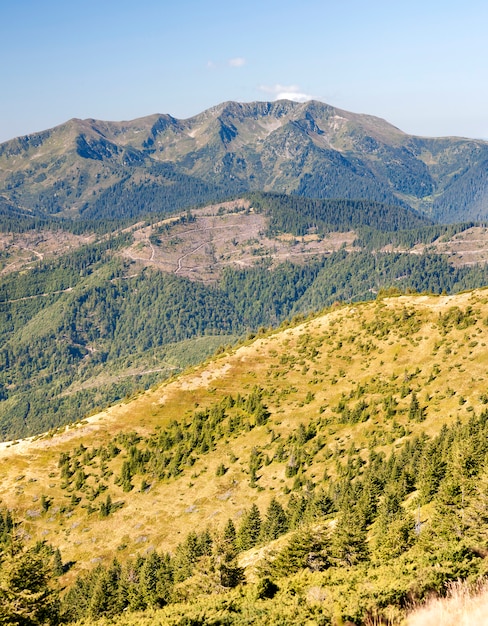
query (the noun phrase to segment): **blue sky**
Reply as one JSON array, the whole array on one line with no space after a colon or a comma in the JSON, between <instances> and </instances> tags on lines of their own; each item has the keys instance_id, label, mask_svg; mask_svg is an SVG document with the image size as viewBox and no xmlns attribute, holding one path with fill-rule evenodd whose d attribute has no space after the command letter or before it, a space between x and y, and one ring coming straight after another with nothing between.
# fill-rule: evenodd
<instances>
[{"instance_id":1,"label":"blue sky","mask_svg":"<svg viewBox=\"0 0 488 626\"><path fill-rule=\"evenodd\" d=\"M410 0L406 2L375 0L249 0L242 2L207 0L83 0L0 0L0 141L55 126L73 117L123 121L155 113L168 113L178 118L187 118L226 100L249 101L287 97L299 100L314 98L345 110L381 116L408 133L432 136L453 135L488 138L488 38L486 34L488 3L480 1L450 2Z\"/></svg>"}]
</instances>

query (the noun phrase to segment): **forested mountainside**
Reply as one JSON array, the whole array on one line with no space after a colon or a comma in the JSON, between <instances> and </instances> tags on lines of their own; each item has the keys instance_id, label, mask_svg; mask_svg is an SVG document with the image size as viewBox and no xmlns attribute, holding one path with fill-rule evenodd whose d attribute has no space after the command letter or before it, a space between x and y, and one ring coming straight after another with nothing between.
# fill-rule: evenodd
<instances>
[{"instance_id":1,"label":"forested mountainside","mask_svg":"<svg viewBox=\"0 0 488 626\"><path fill-rule=\"evenodd\" d=\"M383 289L452 293L488 284L485 247L486 229L467 224L441 226L404 208L366 201L318 200L254 193L234 201L132 223L126 220L91 223L4 217L0 219L0 403L0 437L5 440L36 434L79 419L140 389L145 389L259 328L279 325L284 319L322 309L336 301L370 300Z\"/></svg>"},{"instance_id":2,"label":"forested mountainside","mask_svg":"<svg viewBox=\"0 0 488 626\"><path fill-rule=\"evenodd\" d=\"M274 330L261 329L259 335L158 387L66 429L2 447L0 585L2 618L29 611L37 619L93 624L100 618L122 624L283 624L310 623L399 624L411 606L445 590L449 581L474 580L487 574L487 408L486 377L488 329L488 295L485 289L452 296L414 295L379 297L373 302L333 306L328 310Z\"/></svg>"},{"instance_id":3,"label":"forested mountainside","mask_svg":"<svg viewBox=\"0 0 488 626\"><path fill-rule=\"evenodd\" d=\"M179 120L169 115L154 115L127 122L112 122L74 119L52 129L11 140L0 145L0 211L10 213L29 213L36 216L79 217L87 219L132 218L152 212L169 212L251 191L279 192L313 198L362 199L413 208L440 222L484 220L488 217L488 143L480 140L457 138L427 138L408 135L377 117L347 112L317 101L298 103L284 100L279 102L223 103L186 120Z\"/></svg>"}]
</instances>

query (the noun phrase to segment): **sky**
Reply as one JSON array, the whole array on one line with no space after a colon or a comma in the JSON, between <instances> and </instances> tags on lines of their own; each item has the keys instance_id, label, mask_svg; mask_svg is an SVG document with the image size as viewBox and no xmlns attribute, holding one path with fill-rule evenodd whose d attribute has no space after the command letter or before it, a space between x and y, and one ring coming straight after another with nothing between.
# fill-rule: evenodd
<instances>
[{"instance_id":1,"label":"sky","mask_svg":"<svg viewBox=\"0 0 488 626\"><path fill-rule=\"evenodd\" d=\"M0 142L55 126L75 117L115 121L133 119L156 113L168 113L177 118L188 118L224 101L269 101L285 98L301 101L315 99L345 110L379 116L407 133L426 136L459 136L488 139L488 36L488 5L487 1L387 0L253 0L96 0L0 0Z\"/></svg>"}]
</instances>

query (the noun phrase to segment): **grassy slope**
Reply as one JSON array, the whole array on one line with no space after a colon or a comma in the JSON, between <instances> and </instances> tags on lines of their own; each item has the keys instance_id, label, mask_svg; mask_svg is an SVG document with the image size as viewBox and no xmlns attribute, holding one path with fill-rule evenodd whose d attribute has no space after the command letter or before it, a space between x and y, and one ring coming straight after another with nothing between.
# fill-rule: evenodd
<instances>
[{"instance_id":1,"label":"grassy slope","mask_svg":"<svg viewBox=\"0 0 488 626\"><path fill-rule=\"evenodd\" d=\"M202 365L126 403L111 408L63 432L13 444L0 445L1 471L0 498L16 512L17 519L27 519L22 526L31 537L46 540L61 549L65 561L76 561L66 582L82 567L90 567L94 560L108 562L115 553L121 558L152 548L171 550L193 528L223 525L229 516L237 522L242 511L255 501L263 511L273 495L284 500L283 489L293 487L293 478L285 478L285 464L274 462L259 469L259 489L249 486L249 459L252 446L258 446L272 457L278 440L283 440L300 425L319 420L328 445L307 469L305 478L320 484L325 471L334 476L335 467L330 454L348 450L352 444L364 453L373 439L386 450L397 442L392 423L385 420L382 398L392 391L399 403L396 422L407 426L412 435L419 432L437 433L443 423L466 419L473 409L480 410L486 389L488 326L488 291L480 291L448 297L408 296L338 308L300 325L265 336ZM68 503L72 493L61 488L58 460L60 452L72 450L82 442L87 447L104 445L118 432L134 430L144 435L220 400L227 393L247 395L255 385L262 386L271 415L268 424L220 441L215 450L200 456L194 465L177 478L152 484L148 492L140 493L140 478L134 479L134 490L128 494L112 483L108 487L114 501L124 501L124 506L104 520L80 507L61 513L58 508ZM360 384L364 388L362 398L375 407L372 418L357 425L341 425L334 409L343 394L353 396ZM472 308L476 322L465 328L450 327L445 335L438 324L439 316L453 307ZM408 423L409 397L402 399L397 390L406 379L427 410L424 423ZM48 513L41 512L40 499L43 494L52 501ZM115 475L119 472L124 456L120 455L110 463ZM224 476L216 477L216 469L222 461L228 470ZM96 476L95 467L84 469Z\"/></svg>"}]
</instances>

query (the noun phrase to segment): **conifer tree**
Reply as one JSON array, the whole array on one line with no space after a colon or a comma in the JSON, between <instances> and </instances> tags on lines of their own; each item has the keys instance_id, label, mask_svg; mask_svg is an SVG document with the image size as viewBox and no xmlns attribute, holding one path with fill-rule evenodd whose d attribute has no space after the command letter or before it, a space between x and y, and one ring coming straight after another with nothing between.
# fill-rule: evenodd
<instances>
[{"instance_id":1,"label":"conifer tree","mask_svg":"<svg viewBox=\"0 0 488 626\"><path fill-rule=\"evenodd\" d=\"M54 552L53 559L53 574L56 576L60 576L64 573L64 569L62 561L61 553L59 549L60 548L56 548Z\"/></svg>"},{"instance_id":2,"label":"conifer tree","mask_svg":"<svg viewBox=\"0 0 488 626\"><path fill-rule=\"evenodd\" d=\"M88 608L92 591L99 574L100 568L96 568L84 576L80 575L76 578L74 583L63 598L61 610L62 622L76 621L88 613Z\"/></svg>"},{"instance_id":3,"label":"conifer tree","mask_svg":"<svg viewBox=\"0 0 488 626\"><path fill-rule=\"evenodd\" d=\"M119 596L124 599L125 604L128 609L136 611L145 609L145 604L140 584L141 572L145 560L139 557L135 562L132 560L128 560L125 564L123 568L119 589Z\"/></svg>"},{"instance_id":4,"label":"conifer tree","mask_svg":"<svg viewBox=\"0 0 488 626\"><path fill-rule=\"evenodd\" d=\"M338 562L349 566L354 565L368 558L368 551L366 541L366 526L364 517L358 511L353 508L345 508L341 512L331 537L331 553Z\"/></svg>"},{"instance_id":5,"label":"conifer tree","mask_svg":"<svg viewBox=\"0 0 488 626\"><path fill-rule=\"evenodd\" d=\"M469 498L465 511L464 520L467 535L471 544L483 552L488 552L488 471L486 468L476 479L476 483L473 492Z\"/></svg>"},{"instance_id":6,"label":"conifer tree","mask_svg":"<svg viewBox=\"0 0 488 626\"><path fill-rule=\"evenodd\" d=\"M160 608L170 601L171 594L173 583L173 574L168 554L162 557L154 550L146 559L141 571L140 578L140 589L145 607Z\"/></svg>"},{"instance_id":7,"label":"conifer tree","mask_svg":"<svg viewBox=\"0 0 488 626\"><path fill-rule=\"evenodd\" d=\"M287 531L288 527L288 521L287 516L281 504L274 498L272 498L267 510L261 529L260 539L264 542L274 540Z\"/></svg>"},{"instance_id":8,"label":"conifer tree","mask_svg":"<svg viewBox=\"0 0 488 626\"><path fill-rule=\"evenodd\" d=\"M99 575L92 592L88 607L88 616L93 619L96 619L108 613L110 605L109 602L109 580L106 571L102 570Z\"/></svg>"},{"instance_id":9,"label":"conifer tree","mask_svg":"<svg viewBox=\"0 0 488 626\"><path fill-rule=\"evenodd\" d=\"M48 564L41 554L17 546L8 553L3 553L0 558L0 624L16 624L24 626L33 626L39 624L57 624L59 616L59 599L57 590L52 585L53 576Z\"/></svg>"},{"instance_id":10,"label":"conifer tree","mask_svg":"<svg viewBox=\"0 0 488 626\"><path fill-rule=\"evenodd\" d=\"M316 571L320 571L325 569L329 566L330 550L330 540L324 535L319 535L307 529L293 534L285 546L273 561L270 568L280 577L289 575L306 568Z\"/></svg>"},{"instance_id":11,"label":"conifer tree","mask_svg":"<svg viewBox=\"0 0 488 626\"><path fill-rule=\"evenodd\" d=\"M120 595L120 584L122 572L121 564L115 558L107 569L101 567L97 569L99 573L93 586L88 607L88 614L95 619L103 615L111 617L119 613L123 610L125 602L124 598Z\"/></svg>"},{"instance_id":12,"label":"conifer tree","mask_svg":"<svg viewBox=\"0 0 488 626\"><path fill-rule=\"evenodd\" d=\"M214 547L216 555L222 555L224 560L225 561L229 561L235 558L237 554L237 533L233 521L229 518L223 530L218 537L214 539Z\"/></svg>"},{"instance_id":13,"label":"conifer tree","mask_svg":"<svg viewBox=\"0 0 488 626\"><path fill-rule=\"evenodd\" d=\"M435 442L431 442L424 450L417 475L417 484L423 503L430 502L439 488L439 485L446 472L446 463L440 448Z\"/></svg>"},{"instance_id":14,"label":"conifer tree","mask_svg":"<svg viewBox=\"0 0 488 626\"><path fill-rule=\"evenodd\" d=\"M0 511L0 545L10 543L12 531L14 527L12 516L9 510L6 508Z\"/></svg>"},{"instance_id":15,"label":"conifer tree","mask_svg":"<svg viewBox=\"0 0 488 626\"><path fill-rule=\"evenodd\" d=\"M184 541L177 546L174 561L174 572L175 582L180 582L191 576L195 565L200 557L205 556L210 556L212 553L212 545L213 541L210 533L208 528L199 535L194 531L190 531Z\"/></svg>"},{"instance_id":16,"label":"conifer tree","mask_svg":"<svg viewBox=\"0 0 488 626\"><path fill-rule=\"evenodd\" d=\"M122 466L120 482L124 492L128 492L132 490L133 486L131 482L132 477L132 473L131 466L129 461L125 460Z\"/></svg>"},{"instance_id":17,"label":"conifer tree","mask_svg":"<svg viewBox=\"0 0 488 626\"><path fill-rule=\"evenodd\" d=\"M290 529L294 529L298 527L302 520L309 504L308 498L303 494L292 494L289 499L287 507L287 511L288 525Z\"/></svg>"},{"instance_id":18,"label":"conifer tree","mask_svg":"<svg viewBox=\"0 0 488 626\"><path fill-rule=\"evenodd\" d=\"M244 515L237 534L237 546L240 551L245 551L255 546L259 538L261 530L261 516L258 508L256 504L253 504L248 512Z\"/></svg>"},{"instance_id":19,"label":"conifer tree","mask_svg":"<svg viewBox=\"0 0 488 626\"><path fill-rule=\"evenodd\" d=\"M207 528L199 535L198 546L198 556L210 556L212 553L213 539L209 529Z\"/></svg>"},{"instance_id":20,"label":"conifer tree","mask_svg":"<svg viewBox=\"0 0 488 626\"><path fill-rule=\"evenodd\" d=\"M322 488L319 488L314 491L312 496L307 505L305 513L306 519L311 522L316 521L321 521L324 517L328 515L333 511L334 507L332 500L325 492Z\"/></svg>"},{"instance_id":21,"label":"conifer tree","mask_svg":"<svg viewBox=\"0 0 488 626\"><path fill-rule=\"evenodd\" d=\"M411 401L409 409L409 419L419 422L423 421L425 418L425 408L420 405L418 398L415 392L412 393Z\"/></svg>"},{"instance_id":22,"label":"conifer tree","mask_svg":"<svg viewBox=\"0 0 488 626\"><path fill-rule=\"evenodd\" d=\"M383 560L397 557L412 545L415 537L415 523L413 517L407 513L402 506L395 487L393 487L386 492L383 500L378 510L378 516L374 526L375 530L375 535L372 544L375 557Z\"/></svg>"}]
</instances>

